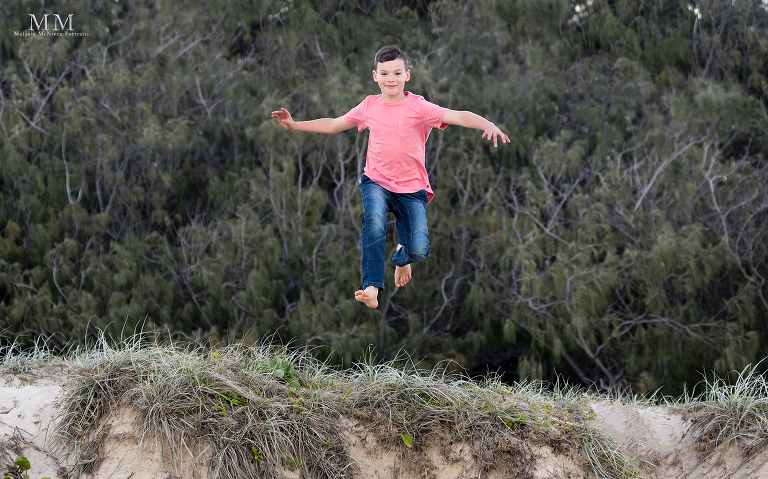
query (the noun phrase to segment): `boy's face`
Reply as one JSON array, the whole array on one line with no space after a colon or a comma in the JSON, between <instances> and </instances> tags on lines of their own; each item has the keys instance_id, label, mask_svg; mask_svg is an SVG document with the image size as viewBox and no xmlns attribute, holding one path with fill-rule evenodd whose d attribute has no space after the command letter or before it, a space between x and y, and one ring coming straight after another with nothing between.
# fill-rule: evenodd
<instances>
[{"instance_id":1,"label":"boy's face","mask_svg":"<svg viewBox=\"0 0 768 479\"><path fill-rule=\"evenodd\" d=\"M396 101L404 98L404 88L405 84L410 78L410 70L406 70L404 62L401 58L389 61L377 63L377 67L373 74L373 79L378 83L385 101Z\"/></svg>"}]
</instances>

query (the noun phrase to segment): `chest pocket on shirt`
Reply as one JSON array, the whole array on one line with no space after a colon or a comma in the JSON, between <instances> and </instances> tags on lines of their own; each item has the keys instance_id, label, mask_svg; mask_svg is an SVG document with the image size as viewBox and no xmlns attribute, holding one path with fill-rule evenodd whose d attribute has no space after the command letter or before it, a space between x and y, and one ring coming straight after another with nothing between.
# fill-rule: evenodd
<instances>
[{"instance_id":1,"label":"chest pocket on shirt","mask_svg":"<svg viewBox=\"0 0 768 479\"><path fill-rule=\"evenodd\" d=\"M402 137L408 137L412 135L414 131L415 125L415 120L411 118L411 119L406 118L399 121L399 135Z\"/></svg>"}]
</instances>

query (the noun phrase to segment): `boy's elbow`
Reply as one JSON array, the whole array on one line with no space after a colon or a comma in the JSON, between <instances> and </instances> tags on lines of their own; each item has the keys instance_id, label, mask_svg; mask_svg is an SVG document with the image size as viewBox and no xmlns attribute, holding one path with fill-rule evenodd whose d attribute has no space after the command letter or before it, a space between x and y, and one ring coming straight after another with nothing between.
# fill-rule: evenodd
<instances>
[{"instance_id":1,"label":"boy's elbow","mask_svg":"<svg viewBox=\"0 0 768 479\"><path fill-rule=\"evenodd\" d=\"M444 116L443 123L445 123L458 126L467 127L470 120L472 116L471 112L467 111L449 110Z\"/></svg>"},{"instance_id":2,"label":"boy's elbow","mask_svg":"<svg viewBox=\"0 0 768 479\"><path fill-rule=\"evenodd\" d=\"M333 124L334 129L334 133L338 133L349 129L354 125L350 125L343 117L336 118Z\"/></svg>"}]
</instances>

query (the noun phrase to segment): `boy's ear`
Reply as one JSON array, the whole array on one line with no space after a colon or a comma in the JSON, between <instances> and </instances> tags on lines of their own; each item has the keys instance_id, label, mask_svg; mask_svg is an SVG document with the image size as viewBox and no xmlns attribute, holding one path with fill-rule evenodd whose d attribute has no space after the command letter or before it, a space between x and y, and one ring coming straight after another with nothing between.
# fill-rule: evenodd
<instances>
[{"instance_id":1,"label":"boy's ear","mask_svg":"<svg viewBox=\"0 0 768 479\"><path fill-rule=\"evenodd\" d=\"M376 83L377 81L377 74L375 70L372 71L373 77L373 79Z\"/></svg>"},{"instance_id":2,"label":"boy's ear","mask_svg":"<svg viewBox=\"0 0 768 479\"><path fill-rule=\"evenodd\" d=\"M406 71L405 81L409 81L410 79L410 71L409 69L407 70Z\"/></svg>"}]
</instances>

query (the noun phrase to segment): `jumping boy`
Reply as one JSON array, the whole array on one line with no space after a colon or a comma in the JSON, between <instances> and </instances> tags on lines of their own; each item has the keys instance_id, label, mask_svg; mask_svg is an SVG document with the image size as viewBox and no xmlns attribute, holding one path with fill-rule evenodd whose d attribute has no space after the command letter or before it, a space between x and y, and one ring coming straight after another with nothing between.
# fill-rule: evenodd
<instances>
[{"instance_id":1,"label":"jumping boy","mask_svg":"<svg viewBox=\"0 0 768 479\"><path fill-rule=\"evenodd\" d=\"M445 129L448 124L483 130L482 138L492 140L495 148L499 138L506 144L510 139L495 124L472 112L450 110L426 101L423 97L403 90L410 77L407 56L397 46L385 46L375 53L373 79L379 86L382 95L370 95L342 117L295 122L287 110L274 111L271 115L285 130L324 133L337 133L357 126L359 131L369 128L369 143L364 173L357 182L362 194L364 210L361 239L362 290L355 291L355 298L372 309L377 307L379 290L384 289L386 214L389 210L394 213L399 243L392 259L395 265L395 285L400 288L410 281L412 272L410 264L421 261L430 254L425 205L434 197L425 167L425 144L433 127Z\"/></svg>"}]
</instances>

